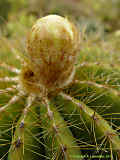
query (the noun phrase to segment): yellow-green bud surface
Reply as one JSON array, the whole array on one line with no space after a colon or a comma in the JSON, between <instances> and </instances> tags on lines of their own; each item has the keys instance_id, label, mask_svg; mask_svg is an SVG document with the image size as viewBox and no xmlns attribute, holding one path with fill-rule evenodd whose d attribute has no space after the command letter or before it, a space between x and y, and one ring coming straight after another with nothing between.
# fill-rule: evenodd
<instances>
[{"instance_id":1,"label":"yellow-green bud surface","mask_svg":"<svg viewBox=\"0 0 120 160\"><path fill-rule=\"evenodd\" d=\"M76 61L77 55L79 48L79 34L75 26L71 23L65 18L57 15L50 15L39 19L33 26L29 34L28 33L27 46L27 53L31 63L26 66L28 69L28 65L32 68L31 69L34 73L35 74L31 76L35 76L34 81L30 84L28 78L27 82L29 83L26 88L30 90L30 86L33 85L32 90L34 92L41 92L41 86L49 91L53 91L59 88L62 88L67 85L72 81L74 74L74 68ZM25 80L27 79L23 78L24 80L27 81Z\"/></svg>"}]
</instances>

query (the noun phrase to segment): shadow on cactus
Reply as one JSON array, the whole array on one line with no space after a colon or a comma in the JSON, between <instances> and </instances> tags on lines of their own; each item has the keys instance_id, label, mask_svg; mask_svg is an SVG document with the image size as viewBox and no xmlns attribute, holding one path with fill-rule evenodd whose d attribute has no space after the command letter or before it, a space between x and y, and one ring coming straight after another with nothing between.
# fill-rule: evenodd
<instances>
[{"instance_id":1,"label":"shadow on cactus","mask_svg":"<svg viewBox=\"0 0 120 160\"><path fill-rule=\"evenodd\" d=\"M12 160L35 160L39 159L62 160L98 159L102 158L107 159L120 159L120 141L119 136L120 100L119 96L120 92L119 86L120 82L120 71L118 63L115 65L109 64L109 54L107 53L98 52L96 46L91 49L88 42L80 51L80 35L77 30L76 27L65 18L55 15L49 15L38 20L29 33L27 40L27 53L23 54L19 53L5 38L1 39L1 50L2 54L0 56L1 61L0 76L0 130L0 156L1 160L5 159ZM4 43L7 46L4 48Z\"/></svg>"}]
</instances>

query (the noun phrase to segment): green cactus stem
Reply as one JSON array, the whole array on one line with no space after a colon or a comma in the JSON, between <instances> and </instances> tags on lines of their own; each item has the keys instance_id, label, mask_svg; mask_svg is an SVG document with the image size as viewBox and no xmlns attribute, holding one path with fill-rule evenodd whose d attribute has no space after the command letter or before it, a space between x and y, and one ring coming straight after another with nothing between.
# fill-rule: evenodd
<instances>
[{"instance_id":1,"label":"green cactus stem","mask_svg":"<svg viewBox=\"0 0 120 160\"><path fill-rule=\"evenodd\" d=\"M39 131L38 124L39 124L38 120L38 116L36 114L37 109L36 106L32 106L33 101L34 103L35 97L34 95L30 95L27 100L27 104L23 111L23 113L16 125L16 130L13 136L12 143L11 141L11 146L9 150L8 160L14 159L15 160L36 159L42 159L44 157L41 153L40 155L39 150L42 148L36 147L39 143L39 140L36 140L35 133L36 135ZM36 154L37 152L38 152L38 154Z\"/></svg>"},{"instance_id":2,"label":"green cactus stem","mask_svg":"<svg viewBox=\"0 0 120 160\"><path fill-rule=\"evenodd\" d=\"M104 51L94 47L86 41L81 41L82 38L74 24L73 24L66 18L56 15L49 15L38 20L33 26L31 30L28 34L27 43L27 52L23 54L16 47L11 44L10 40L3 38L0 39L1 44L0 65L0 159L11 160L76 160L91 159L96 156L104 158L108 156L109 159L120 159L120 139L119 135L120 106L120 73L119 64L115 63L117 59L112 55L113 65L111 65L110 55Z\"/></svg>"},{"instance_id":3,"label":"green cactus stem","mask_svg":"<svg viewBox=\"0 0 120 160\"><path fill-rule=\"evenodd\" d=\"M47 131L46 132L46 135L44 136L45 142L49 147L49 149L46 149L46 151L48 155L49 158L50 156L50 159L70 159L75 160L77 159L76 155L79 156L79 159L82 159L82 155L81 155L79 147L77 144L75 139L72 134L63 118L61 117L59 112L57 111L55 107L51 105L49 101L46 98L44 101L44 105L46 106L40 106L41 116L40 116L41 118L43 130Z\"/></svg>"},{"instance_id":4,"label":"green cactus stem","mask_svg":"<svg viewBox=\"0 0 120 160\"><path fill-rule=\"evenodd\" d=\"M86 123L90 125L94 122L95 123L95 127L97 131L96 137L98 133L99 137L101 135L107 139L107 140L111 145L113 150L115 150L118 154L119 158L120 156L120 141L119 137L115 131L111 128L107 121L103 119L100 115L93 110L87 106L82 102L81 102L66 94L62 93L59 94L63 97L63 103L67 103L64 101L66 100L70 102L66 102L69 104L65 104L66 106L66 107L64 106L64 113L69 113L69 110L72 110L72 113L75 109L76 113L76 114L80 114L82 118L85 122ZM68 106L70 109L67 108Z\"/></svg>"}]
</instances>

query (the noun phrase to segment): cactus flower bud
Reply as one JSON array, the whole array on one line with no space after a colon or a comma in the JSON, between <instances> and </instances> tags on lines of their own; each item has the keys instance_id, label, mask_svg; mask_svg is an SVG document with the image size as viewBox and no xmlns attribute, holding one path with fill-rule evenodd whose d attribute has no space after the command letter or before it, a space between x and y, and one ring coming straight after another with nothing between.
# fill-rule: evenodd
<instances>
[{"instance_id":1,"label":"cactus flower bud","mask_svg":"<svg viewBox=\"0 0 120 160\"><path fill-rule=\"evenodd\" d=\"M65 18L57 15L50 15L39 19L32 28L28 36L27 43L27 52L28 56L30 59L30 64L29 64L35 77L34 80L34 84L36 83L37 86L43 86L49 91L53 91L59 88L62 88L67 85L72 81L74 74L76 59L79 48L79 34L75 26L71 23Z\"/></svg>"}]
</instances>

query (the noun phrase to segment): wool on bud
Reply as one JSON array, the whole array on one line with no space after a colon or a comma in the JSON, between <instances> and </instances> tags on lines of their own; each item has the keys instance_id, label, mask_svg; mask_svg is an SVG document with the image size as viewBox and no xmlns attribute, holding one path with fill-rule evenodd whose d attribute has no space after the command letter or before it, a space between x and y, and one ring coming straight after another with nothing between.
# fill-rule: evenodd
<instances>
[{"instance_id":1,"label":"wool on bud","mask_svg":"<svg viewBox=\"0 0 120 160\"><path fill-rule=\"evenodd\" d=\"M74 76L76 59L77 59L77 54L79 50L79 34L75 26L67 19L63 17L56 15L50 15L39 19L33 26L28 36L27 43L27 52L29 60L29 63L24 66L22 70L22 78L23 86L29 90L30 91L39 93L45 89L49 92L54 91L59 88L62 88L67 85L71 82Z\"/></svg>"}]
</instances>

